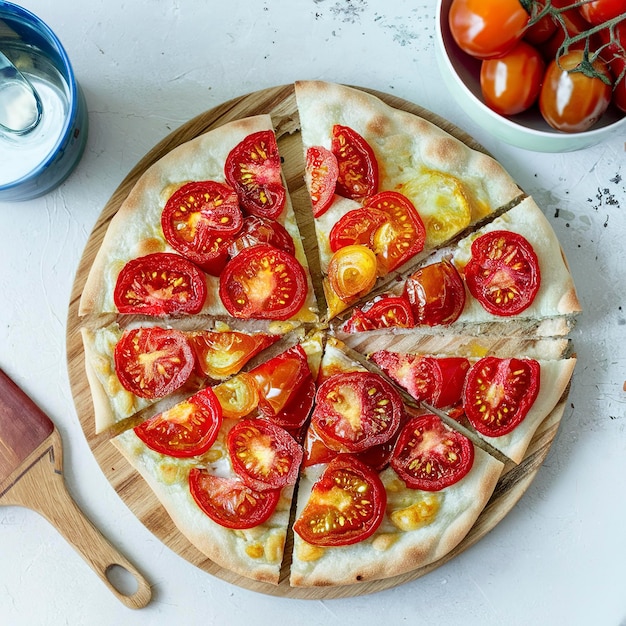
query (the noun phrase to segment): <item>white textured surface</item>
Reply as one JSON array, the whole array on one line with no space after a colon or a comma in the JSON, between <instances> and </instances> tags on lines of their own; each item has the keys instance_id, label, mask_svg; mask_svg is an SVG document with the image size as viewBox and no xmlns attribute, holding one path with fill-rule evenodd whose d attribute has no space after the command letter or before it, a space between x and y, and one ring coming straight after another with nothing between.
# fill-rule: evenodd
<instances>
[{"instance_id":1,"label":"white textured surface","mask_svg":"<svg viewBox=\"0 0 626 626\"><path fill-rule=\"evenodd\" d=\"M481 132L446 93L433 56L434 2L394 0L256 0L207 3L201 0L89 0L24 0L23 5L47 22L63 42L88 100L91 128L86 152L76 171L63 186L41 200L0 206L0 364L56 422L64 440L66 479L75 498L94 522L154 583L154 599L147 608L133 612L121 605L61 537L38 514L16 507L0 507L0 621L8 626L187 623L241 625L342 623L347 625L388 624L478 624L485 626L540 624L626 624L623 563L626 556L624 477L626 473L626 357L626 275L623 258L626 223L626 136L617 136L599 146L563 156L533 153L507 146ZM84 246L101 209L124 176L153 145L186 120L234 96L303 78L319 78L387 91L431 109L469 132L492 152L545 210L566 251L585 311L573 336L579 359L568 409L549 457L523 499L485 539L458 558L418 581L371 596L323 602L286 600L246 591L205 574L167 549L138 522L114 492L97 465L82 434L71 397L65 363L65 322L72 281Z\"/></svg>"}]
</instances>

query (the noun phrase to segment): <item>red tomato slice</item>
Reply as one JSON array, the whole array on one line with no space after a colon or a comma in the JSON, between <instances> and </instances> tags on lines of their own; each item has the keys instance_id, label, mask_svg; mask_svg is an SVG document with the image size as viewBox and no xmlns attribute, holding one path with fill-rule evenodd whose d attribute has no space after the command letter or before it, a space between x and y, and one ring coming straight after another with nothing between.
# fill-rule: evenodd
<instances>
[{"instance_id":1,"label":"red tomato slice","mask_svg":"<svg viewBox=\"0 0 626 626\"><path fill-rule=\"evenodd\" d=\"M540 364L532 359L503 359L495 357L485 357L474 364L468 373L464 393L464 407L467 417L478 432L491 437L498 437L509 433L524 419L539 393L540 381Z\"/></svg>"},{"instance_id":2,"label":"red tomato slice","mask_svg":"<svg viewBox=\"0 0 626 626\"><path fill-rule=\"evenodd\" d=\"M177 457L185 458L200 455L207 451L215 441L222 422L222 414L220 405L214 393L209 387L195 394L188 399L161 413L145 421L133 429L137 436L150 448L162 454Z\"/></svg>"},{"instance_id":3,"label":"red tomato slice","mask_svg":"<svg viewBox=\"0 0 626 626\"><path fill-rule=\"evenodd\" d=\"M281 178L281 163L275 136L271 130L257 132L248 136L230 151L225 163L225 177L229 184L235 189L242 207L250 214L275 219L280 215L284 207L286 199L286 191Z\"/></svg>"},{"instance_id":4,"label":"red tomato slice","mask_svg":"<svg viewBox=\"0 0 626 626\"><path fill-rule=\"evenodd\" d=\"M180 331L155 327L144 327L126 331L116 345L114 353L115 368L119 381L125 389L140 397L153 399L163 397L182 387L188 380L194 368L194 355L186 336Z\"/></svg>"},{"instance_id":5,"label":"red tomato slice","mask_svg":"<svg viewBox=\"0 0 626 626\"><path fill-rule=\"evenodd\" d=\"M234 257L245 248L251 247L255 245L265 243L284 251L292 255L296 254L293 239L284 226L275 220L253 215L244 217L243 226L240 232L236 236L229 247L229 254Z\"/></svg>"},{"instance_id":6,"label":"red tomato slice","mask_svg":"<svg viewBox=\"0 0 626 626\"><path fill-rule=\"evenodd\" d=\"M169 253L154 253L131 260L123 267L118 276L114 292L114 302L119 312L125 314L142 314L156 316L175 314L195 314L201 311L207 296L207 289L204 276L200 269L188 260L178 255Z\"/></svg>"},{"instance_id":7,"label":"red tomato slice","mask_svg":"<svg viewBox=\"0 0 626 626\"><path fill-rule=\"evenodd\" d=\"M301 447L287 431L265 419L252 418L239 421L228 433L227 442L233 469L248 486L260 491L281 488L295 483L303 457L303 451Z\"/></svg>"},{"instance_id":8,"label":"red tomato slice","mask_svg":"<svg viewBox=\"0 0 626 626\"><path fill-rule=\"evenodd\" d=\"M269 519L274 511L280 498L280 489L273 490L257 491L247 486L241 480L216 476L201 468L192 468L189 475L189 483L190 493L199 507L208 517L221 526L232 529L248 529L260 525Z\"/></svg>"},{"instance_id":9,"label":"red tomato slice","mask_svg":"<svg viewBox=\"0 0 626 626\"><path fill-rule=\"evenodd\" d=\"M401 385L418 401L424 401L438 408L450 407L461 401L462 397L466 374L470 367L468 359L461 357L445 357L423 356L411 354L402 354L384 350L373 353L370 357L385 373Z\"/></svg>"},{"instance_id":10,"label":"red tomato slice","mask_svg":"<svg viewBox=\"0 0 626 626\"><path fill-rule=\"evenodd\" d=\"M402 401L396 390L381 377L369 372L351 372L337 374L323 382L318 389L316 396L316 403L311 419L312 425L329 448L341 451L360 452L374 445L381 444L393 437L399 426L403 411Z\"/></svg>"},{"instance_id":11,"label":"red tomato slice","mask_svg":"<svg viewBox=\"0 0 626 626\"><path fill-rule=\"evenodd\" d=\"M375 325L366 315L361 309L355 309L349 319L342 325L342 330L347 333L353 333L364 332L376 329Z\"/></svg>"},{"instance_id":12,"label":"red tomato slice","mask_svg":"<svg viewBox=\"0 0 626 626\"><path fill-rule=\"evenodd\" d=\"M295 532L308 543L319 546L341 546L354 544L364 540L373 534L382 522L386 505L386 494L384 486L377 473L351 455L341 454L331 461L319 479L314 485L309 499L293 527Z\"/></svg>"},{"instance_id":13,"label":"red tomato slice","mask_svg":"<svg viewBox=\"0 0 626 626\"><path fill-rule=\"evenodd\" d=\"M411 304L405 296L383 296L374 301L372 305L366 310L363 313L370 323L373 329L378 329L390 327L396 327L409 328L415 325Z\"/></svg>"},{"instance_id":14,"label":"red tomato slice","mask_svg":"<svg viewBox=\"0 0 626 626\"><path fill-rule=\"evenodd\" d=\"M295 257L283 251L266 244L260 244L243 250L228 262L220 277L219 295L226 309L233 317L247 319L251 318L262 319L285 320L296 314L305 302L308 288L307 277L303 268Z\"/></svg>"},{"instance_id":15,"label":"red tomato slice","mask_svg":"<svg viewBox=\"0 0 626 626\"><path fill-rule=\"evenodd\" d=\"M426 235L426 229L419 214L410 200L402 194L392 191L383 191L367 199L365 206L382 212L388 218L373 232L372 244L380 267L379 274L384 275L397 268L421 251L424 247Z\"/></svg>"},{"instance_id":16,"label":"red tomato slice","mask_svg":"<svg viewBox=\"0 0 626 626\"><path fill-rule=\"evenodd\" d=\"M437 415L425 414L411 418L400 432L390 463L392 467L409 488L430 491L438 491L458 482L471 470L474 458L474 447L470 440L460 433L446 428Z\"/></svg>"},{"instance_id":17,"label":"red tomato slice","mask_svg":"<svg viewBox=\"0 0 626 626\"><path fill-rule=\"evenodd\" d=\"M530 243L521 235L508 231L492 231L477 238L471 245L471 258L465 268L465 280L470 292L489 313L501 316L512 316L520 313L531 305L540 287L540 271L537 257Z\"/></svg>"},{"instance_id":18,"label":"red tomato slice","mask_svg":"<svg viewBox=\"0 0 626 626\"><path fill-rule=\"evenodd\" d=\"M298 439L299 430L305 423L313 407L316 390L315 382L310 374L297 388L297 393L291 395L290 399L286 404L283 409L274 414L263 413L271 422L287 430L294 438Z\"/></svg>"},{"instance_id":19,"label":"red tomato slice","mask_svg":"<svg viewBox=\"0 0 626 626\"><path fill-rule=\"evenodd\" d=\"M306 353L300 345L296 345L269 360L250 371L250 375L255 379L260 395L260 408L267 417L278 416L295 399L303 383L311 376Z\"/></svg>"},{"instance_id":20,"label":"red tomato slice","mask_svg":"<svg viewBox=\"0 0 626 626\"><path fill-rule=\"evenodd\" d=\"M195 331L190 334L189 340L196 356L196 365L201 375L215 380L223 380L236 373L252 358L261 351L279 339L279 335L272 335L264 333L250 334L234 331L219 332L215 331Z\"/></svg>"},{"instance_id":21,"label":"red tomato slice","mask_svg":"<svg viewBox=\"0 0 626 626\"><path fill-rule=\"evenodd\" d=\"M455 267L447 259L420 268L405 281L404 296L410 302L414 319L416 325L448 325L456 321L462 312L465 305L465 289L461 278Z\"/></svg>"},{"instance_id":22,"label":"red tomato slice","mask_svg":"<svg viewBox=\"0 0 626 626\"><path fill-rule=\"evenodd\" d=\"M362 245L372 248L374 244L373 240L374 234L378 228L388 221L388 216L382 211L375 208L361 207L349 211L336 222L330 231L329 238L331 250L334 252L343 247L350 245Z\"/></svg>"},{"instance_id":23,"label":"red tomato slice","mask_svg":"<svg viewBox=\"0 0 626 626\"><path fill-rule=\"evenodd\" d=\"M378 164L373 150L364 138L354 130L346 126L334 125L333 130L331 149L337 160L338 168L338 176L336 188L336 192L343 197L354 199L362 199L372 195L377 192L379 183Z\"/></svg>"},{"instance_id":24,"label":"red tomato slice","mask_svg":"<svg viewBox=\"0 0 626 626\"><path fill-rule=\"evenodd\" d=\"M321 146L315 146L308 148L306 155L305 178L311 199L313 210L313 216L317 218L324 214L332 203L339 173L339 169L336 157L332 152Z\"/></svg>"},{"instance_id":25,"label":"red tomato slice","mask_svg":"<svg viewBox=\"0 0 626 626\"><path fill-rule=\"evenodd\" d=\"M339 452L329 449L323 441L312 428L308 428L306 434L304 445L304 454L303 467L307 467L321 463L328 463L339 454Z\"/></svg>"}]
</instances>

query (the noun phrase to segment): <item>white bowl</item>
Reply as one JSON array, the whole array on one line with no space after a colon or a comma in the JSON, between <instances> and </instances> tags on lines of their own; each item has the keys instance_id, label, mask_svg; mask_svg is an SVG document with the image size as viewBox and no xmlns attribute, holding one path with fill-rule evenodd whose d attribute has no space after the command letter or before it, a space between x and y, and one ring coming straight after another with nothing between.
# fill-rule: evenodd
<instances>
[{"instance_id":1,"label":"white bowl","mask_svg":"<svg viewBox=\"0 0 626 626\"><path fill-rule=\"evenodd\" d=\"M482 100L479 75L481 62L465 53L458 47L451 34L448 21L448 14L452 0L438 0L436 26L436 54L440 70L447 86L459 104L470 116L477 123L502 141L525 149L542 152L565 152L578 150L594 145L619 132L626 132L626 117L612 105L591 130L578 133L564 133L551 128L544 120L536 106L523 113L510 117L503 116L490 109Z\"/></svg>"}]
</instances>

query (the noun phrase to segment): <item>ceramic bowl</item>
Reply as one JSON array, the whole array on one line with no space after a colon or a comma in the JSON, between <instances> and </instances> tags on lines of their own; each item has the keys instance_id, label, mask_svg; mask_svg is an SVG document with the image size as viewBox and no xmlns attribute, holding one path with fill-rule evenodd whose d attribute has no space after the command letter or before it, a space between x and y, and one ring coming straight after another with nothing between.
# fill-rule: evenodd
<instances>
[{"instance_id":1,"label":"ceramic bowl","mask_svg":"<svg viewBox=\"0 0 626 626\"><path fill-rule=\"evenodd\" d=\"M526 149L541 152L565 152L579 150L596 144L619 133L626 135L626 116L612 106L590 130L578 133L564 133L551 128L543 119L537 107L533 107L525 112L507 118L493 111L483 102L480 86L480 60L474 59L459 48L453 38L448 23L448 14L452 0L438 0L436 23L436 50L437 60L445 83L459 104L475 122L502 141Z\"/></svg>"}]
</instances>

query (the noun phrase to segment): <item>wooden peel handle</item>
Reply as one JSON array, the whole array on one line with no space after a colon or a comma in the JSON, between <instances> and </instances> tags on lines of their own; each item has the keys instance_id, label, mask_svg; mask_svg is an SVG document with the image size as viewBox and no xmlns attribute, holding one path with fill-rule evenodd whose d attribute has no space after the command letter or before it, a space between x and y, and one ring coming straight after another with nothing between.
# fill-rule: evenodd
<instances>
[{"instance_id":1,"label":"wooden peel handle","mask_svg":"<svg viewBox=\"0 0 626 626\"><path fill-rule=\"evenodd\" d=\"M60 466L61 447L51 445L48 438L49 454L45 454L25 473L12 486L3 499L4 504L21 504L38 512L48 520L82 556L95 572L118 599L129 608L141 608L147 605L151 598L151 588L139 571L101 534L80 509L67 490ZM137 590L129 594L123 593L114 586L108 576L114 566L119 566L131 574L137 585ZM56 429L52 437L59 437Z\"/></svg>"}]
</instances>

